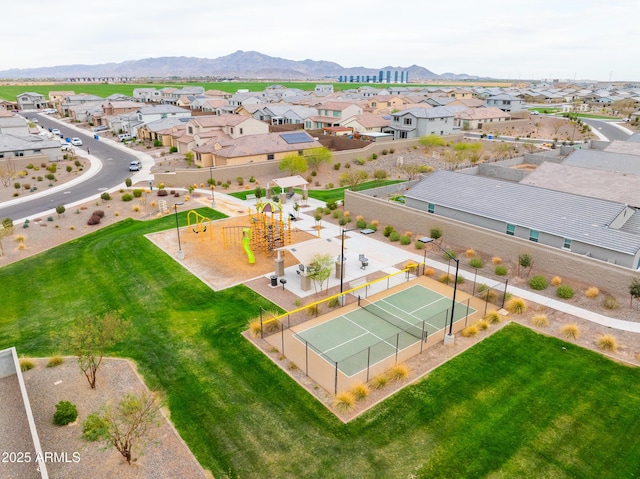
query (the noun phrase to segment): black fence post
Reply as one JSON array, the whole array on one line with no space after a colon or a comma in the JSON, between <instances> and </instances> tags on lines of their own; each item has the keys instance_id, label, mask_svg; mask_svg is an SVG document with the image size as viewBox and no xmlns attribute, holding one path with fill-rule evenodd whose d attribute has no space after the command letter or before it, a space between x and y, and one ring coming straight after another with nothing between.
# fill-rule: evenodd
<instances>
[{"instance_id":1,"label":"black fence post","mask_svg":"<svg viewBox=\"0 0 640 479\"><path fill-rule=\"evenodd\" d=\"M504 289L502 303L501 308L503 309L505 304L506 296L507 292L508 278L505 280L504 287L505 285Z\"/></svg>"},{"instance_id":2,"label":"black fence post","mask_svg":"<svg viewBox=\"0 0 640 479\"><path fill-rule=\"evenodd\" d=\"M264 339L263 324L263 309L261 305L259 310L260 324L260 329L261 339Z\"/></svg>"},{"instance_id":3,"label":"black fence post","mask_svg":"<svg viewBox=\"0 0 640 479\"><path fill-rule=\"evenodd\" d=\"M397 365L398 360L399 342L399 334L401 333L397 333L396 338L396 347L395 362Z\"/></svg>"},{"instance_id":4,"label":"black fence post","mask_svg":"<svg viewBox=\"0 0 640 479\"><path fill-rule=\"evenodd\" d=\"M337 394L338 384L338 363L336 360L335 365L335 377L334 394L338 395Z\"/></svg>"}]
</instances>

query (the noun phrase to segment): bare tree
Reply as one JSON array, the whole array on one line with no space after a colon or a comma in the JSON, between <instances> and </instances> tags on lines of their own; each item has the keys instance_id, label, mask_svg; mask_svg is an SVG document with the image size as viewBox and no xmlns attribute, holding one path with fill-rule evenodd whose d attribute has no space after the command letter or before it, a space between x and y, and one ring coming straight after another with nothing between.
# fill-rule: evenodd
<instances>
[{"instance_id":1,"label":"bare tree","mask_svg":"<svg viewBox=\"0 0 640 479\"><path fill-rule=\"evenodd\" d=\"M352 191L356 191L357 187L368 178L368 174L365 170L351 169L346 172L342 173L339 178L339 184L342 186L349 186Z\"/></svg>"},{"instance_id":2,"label":"bare tree","mask_svg":"<svg viewBox=\"0 0 640 479\"><path fill-rule=\"evenodd\" d=\"M114 409L110 404L104 407L102 418L107 428L106 434L108 443L114 446L127 461L130 466L133 459L133 446L143 449L148 442L153 439L155 431L160 426L159 411L159 406L153 395L144 392L139 395L127 394Z\"/></svg>"},{"instance_id":3,"label":"bare tree","mask_svg":"<svg viewBox=\"0 0 640 479\"><path fill-rule=\"evenodd\" d=\"M557 136L560 129L566 124L565 120L559 118L555 118L550 121L550 127L552 128L554 132L554 136Z\"/></svg>"},{"instance_id":4,"label":"bare tree","mask_svg":"<svg viewBox=\"0 0 640 479\"><path fill-rule=\"evenodd\" d=\"M10 184L16 173L16 169L15 162L9 158L5 160L0 162L0 183L5 187L9 187Z\"/></svg>"},{"instance_id":5,"label":"bare tree","mask_svg":"<svg viewBox=\"0 0 640 479\"><path fill-rule=\"evenodd\" d=\"M101 317L84 317L77 320L75 326L70 335L70 348L77 357L80 368L85 375L92 389L96 389L96 375L104 356L109 348L124 337L126 322L118 315L111 312Z\"/></svg>"}]
</instances>

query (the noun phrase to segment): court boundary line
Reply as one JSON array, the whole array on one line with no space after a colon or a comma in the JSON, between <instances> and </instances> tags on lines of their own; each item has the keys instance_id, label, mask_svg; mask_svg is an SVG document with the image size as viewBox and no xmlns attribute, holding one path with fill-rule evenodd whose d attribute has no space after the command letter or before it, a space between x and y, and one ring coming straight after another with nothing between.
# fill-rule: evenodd
<instances>
[{"instance_id":1,"label":"court boundary line","mask_svg":"<svg viewBox=\"0 0 640 479\"><path fill-rule=\"evenodd\" d=\"M412 327L417 328L418 324L424 323L429 325L436 329L436 330L433 334L437 333L442 328L438 328L436 325L432 324L426 320L421 319L415 316L408 311L401 309L391 303L387 301L386 302L384 298L369 304L375 305L379 302L383 302L401 311L410 315L420 322L419 323L413 324L409 322L398 316L391 311L380 306L377 307L399 319L408 325ZM396 327L400 330L402 328Z\"/></svg>"}]
</instances>

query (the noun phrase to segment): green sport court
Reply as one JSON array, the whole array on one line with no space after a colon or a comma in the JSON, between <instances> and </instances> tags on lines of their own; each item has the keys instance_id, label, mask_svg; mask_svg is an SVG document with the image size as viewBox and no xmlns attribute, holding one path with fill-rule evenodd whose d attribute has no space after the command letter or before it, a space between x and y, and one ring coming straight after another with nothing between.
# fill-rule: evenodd
<instances>
[{"instance_id":1,"label":"green sport court","mask_svg":"<svg viewBox=\"0 0 640 479\"><path fill-rule=\"evenodd\" d=\"M433 344L443 339L450 322L452 299L420 284L416 284L372 302L363 298L359 299L359 307L343 314L293 334L296 339L304 344L305 354L304 365L309 369L309 349L323 360L329 363L336 371L336 385L338 371L350 378L359 375L365 370L368 381L370 370L383 363L390 363L389 368L399 361L420 353L427 342ZM454 329L462 329L461 321L466 324L466 318L477 311L468 302L456 302L454 313ZM411 350L411 355L399 353Z\"/></svg>"}]
</instances>

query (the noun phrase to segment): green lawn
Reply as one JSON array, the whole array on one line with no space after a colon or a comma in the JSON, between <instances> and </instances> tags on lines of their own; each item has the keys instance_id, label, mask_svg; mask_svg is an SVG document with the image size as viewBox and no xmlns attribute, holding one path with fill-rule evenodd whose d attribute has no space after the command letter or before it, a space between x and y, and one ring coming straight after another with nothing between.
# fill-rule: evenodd
<instances>
[{"instance_id":1,"label":"green lawn","mask_svg":"<svg viewBox=\"0 0 640 479\"><path fill-rule=\"evenodd\" d=\"M335 201L344 199L344 191L350 188L348 187L339 187L341 188L327 189L316 189L308 190L308 197L327 202L326 201L334 200ZM373 188L404 182L406 180L385 180L383 181L371 181L363 183L356 188L356 191L360 191ZM256 190L246 190L244 191L229 193L230 195L240 199L245 200L247 194L254 194ZM299 194L302 194L302 190L295 187L294 191ZM279 189L274 189L274 192L279 192Z\"/></svg>"},{"instance_id":2,"label":"green lawn","mask_svg":"<svg viewBox=\"0 0 640 479\"><path fill-rule=\"evenodd\" d=\"M266 478L454 478L495 477L610 478L635 477L640 469L640 414L639 370L609 361L601 356L512 324L349 424L344 425L240 335L247 322L267 302L244 286L214 293L141 235L175 226L172 216L144 223L128 219L21 262L0 268L2 311L0 318L0 348L16 346L20 355L40 356L63 352L67 326L79 315L94 315L118 308L131 324L129 336L113 352L134 359L150 387L164 391L172 420L201 463L217 477ZM200 213L216 217L210 209Z\"/></svg>"}]
</instances>

